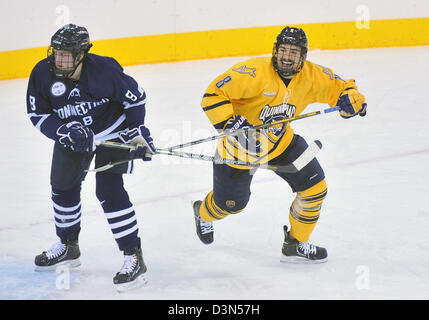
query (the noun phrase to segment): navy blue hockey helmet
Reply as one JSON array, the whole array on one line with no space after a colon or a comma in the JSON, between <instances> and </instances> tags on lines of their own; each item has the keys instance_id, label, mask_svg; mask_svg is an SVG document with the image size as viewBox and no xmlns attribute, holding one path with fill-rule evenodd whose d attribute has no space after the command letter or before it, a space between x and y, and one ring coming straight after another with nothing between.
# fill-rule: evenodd
<instances>
[{"instance_id":1,"label":"navy blue hockey helmet","mask_svg":"<svg viewBox=\"0 0 429 320\"><path fill-rule=\"evenodd\" d=\"M84 59L87 53L92 46L90 42L89 34L86 28L72 24L67 24L55 32L51 39L50 47L48 49L48 60L50 65L51 71L53 71L58 78L65 78L71 76L79 65ZM59 67L55 60L55 54L59 51L67 51L71 53L72 59L67 67Z\"/></svg>"},{"instance_id":2,"label":"navy blue hockey helmet","mask_svg":"<svg viewBox=\"0 0 429 320\"><path fill-rule=\"evenodd\" d=\"M273 52L272 56L273 56L272 60L274 68L281 76L286 77L292 76L297 73L301 71L303 67L307 56L308 46L308 42L307 37L303 29L294 27L286 26L278 35L274 44ZM288 69L280 68L277 62L277 55L279 46L283 44L291 44L297 46L301 48L301 55L300 60L296 68L292 70Z\"/></svg>"}]
</instances>

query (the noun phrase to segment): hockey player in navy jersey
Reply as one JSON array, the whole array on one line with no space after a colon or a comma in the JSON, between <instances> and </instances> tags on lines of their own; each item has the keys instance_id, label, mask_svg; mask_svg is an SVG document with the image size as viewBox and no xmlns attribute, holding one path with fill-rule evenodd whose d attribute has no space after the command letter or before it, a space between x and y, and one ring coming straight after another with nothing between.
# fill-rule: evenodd
<instances>
[{"instance_id":1,"label":"hockey player in navy jersey","mask_svg":"<svg viewBox=\"0 0 429 320\"><path fill-rule=\"evenodd\" d=\"M100 167L114 161L131 159L126 163L96 174L96 195L99 200L119 248L124 254L124 265L113 279L114 284L121 288L128 287L145 280L144 275L147 269L144 263L135 212L133 206L123 185L123 174L132 172L134 159L142 159L148 162L156 151L149 130L144 124L146 96L145 92L133 78L125 74L117 61L111 58L88 53L92 45L86 28L68 24L57 31L52 37L47 57L39 62L34 68L29 79L27 95L27 113L33 125L47 137L55 141L51 168L50 181L52 188L52 201L55 221L56 233L60 241L35 258L36 271L53 270L60 264L66 264L72 267L80 265L79 259L80 255L78 240L81 216L81 186L91 162L95 157L95 168ZM94 140L109 140L132 144L137 147L135 151L95 148Z\"/></svg>"}]
</instances>

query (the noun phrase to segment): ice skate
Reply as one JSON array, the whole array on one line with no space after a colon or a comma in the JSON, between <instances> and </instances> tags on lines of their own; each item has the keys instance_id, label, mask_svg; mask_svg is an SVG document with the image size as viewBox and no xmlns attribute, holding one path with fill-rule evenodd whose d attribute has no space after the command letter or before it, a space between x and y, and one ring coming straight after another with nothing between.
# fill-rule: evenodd
<instances>
[{"instance_id":1,"label":"ice skate","mask_svg":"<svg viewBox=\"0 0 429 320\"><path fill-rule=\"evenodd\" d=\"M202 201L198 200L193 203L193 207L195 219L196 227L196 232L200 240L205 244L211 244L214 240L214 235L213 222L207 222L203 220L200 216L199 211L199 209L202 203Z\"/></svg>"},{"instance_id":2,"label":"ice skate","mask_svg":"<svg viewBox=\"0 0 429 320\"><path fill-rule=\"evenodd\" d=\"M296 239L290 236L287 226L283 226L284 230L285 238L282 249L282 253L281 262L296 263L300 263L313 264L326 262L328 258L327 251L325 248L319 247L314 245L307 242L300 242Z\"/></svg>"},{"instance_id":3,"label":"ice skate","mask_svg":"<svg viewBox=\"0 0 429 320\"><path fill-rule=\"evenodd\" d=\"M121 269L115 276L113 279L113 282L118 292L123 292L137 288L146 284L147 280L145 275L147 268L143 260L142 252L141 248L136 248L131 250L124 252L124 263Z\"/></svg>"},{"instance_id":4,"label":"ice skate","mask_svg":"<svg viewBox=\"0 0 429 320\"><path fill-rule=\"evenodd\" d=\"M55 244L49 249L41 254L35 257L35 271L46 271L55 270L59 266L67 266L72 268L80 266L81 263L79 259L80 255L79 245L77 240L69 240L65 241L62 241Z\"/></svg>"}]
</instances>

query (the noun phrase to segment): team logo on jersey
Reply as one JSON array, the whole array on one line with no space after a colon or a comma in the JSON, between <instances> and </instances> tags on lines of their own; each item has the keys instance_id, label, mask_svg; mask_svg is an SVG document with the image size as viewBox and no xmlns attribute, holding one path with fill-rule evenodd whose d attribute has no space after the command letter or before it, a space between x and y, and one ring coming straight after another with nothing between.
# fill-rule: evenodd
<instances>
[{"instance_id":1,"label":"team logo on jersey","mask_svg":"<svg viewBox=\"0 0 429 320\"><path fill-rule=\"evenodd\" d=\"M282 104L277 106L272 106L266 105L262 110L258 118L265 123L270 123L282 120L293 117L295 115L296 109L295 105L286 104ZM276 125L273 125L262 131L265 136L267 137L270 142L275 143L284 133L287 127L287 123L283 122Z\"/></svg>"},{"instance_id":2,"label":"team logo on jersey","mask_svg":"<svg viewBox=\"0 0 429 320\"><path fill-rule=\"evenodd\" d=\"M76 104L68 104L62 107L58 108L54 108L53 111L57 114L60 119L66 119L72 116L85 116L94 109L102 106L110 102L109 98L102 98L101 100L97 101L80 102L76 102Z\"/></svg>"},{"instance_id":3,"label":"team logo on jersey","mask_svg":"<svg viewBox=\"0 0 429 320\"><path fill-rule=\"evenodd\" d=\"M267 137L268 141L272 143L275 143L281 138L285 131L287 126L287 123L280 123L276 125L273 125L263 130L262 133L265 137ZM286 118L285 117L281 115L276 115L278 116L273 116L268 119L267 123L275 122L278 121L283 120Z\"/></svg>"},{"instance_id":4,"label":"team logo on jersey","mask_svg":"<svg viewBox=\"0 0 429 320\"><path fill-rule=\"evenodd\" d=\"M235 207L236 204L235 201L231 200L227 200L225 203L228 208L232 208Z\"/></svg>"},{"instance_id":5,"label":"team logo on jersey","mask_svg":"<svg viewBox=\"0 0 429 320\"><path fill-rule=\"evenodd\" d=\"M249 68L244 65L239 68L236 69L232 69L233 71L244 74L248 74L252 77L256 77L255 71L256 73L256 68Z\"/></svg>"},{"instance_id":6,"label":"team logo on jersey","mask_svg":"<svg viewBox=\"0 0 429 320\"><path fill-rule=\"evenodd\" d=\"M69 94L68 99L70 99L72 97L80 97L80 90L78 88L74 88Z\"/></svg>"},{"instance_id":7,"label":"team logo on jersey","mask_svg":"<svg viewBox=\"0 0 429 320\"><path fill-rule=\"evenodd\" d=\"M64 94L66 90L66 87L64 83L60 82L55 82L51 87L51 91L52 95L56 96L60 96Z\"/></svg>"},{"instance_id":8,"label":"team logo on jersey","mask_svg":"<svg viewBox=\"0 0 429 320\"><path fill-rule=\"evenodd\" d=\"M277 106L270 106L268 105L264 106L260 113L259 118L261 121L266 122L270 117L274 116L281 115L285 118L289 118L293 116L294 115L296 111L296 107L294 105L288 104L281 104Z\"/></svg>"}]
</instances>

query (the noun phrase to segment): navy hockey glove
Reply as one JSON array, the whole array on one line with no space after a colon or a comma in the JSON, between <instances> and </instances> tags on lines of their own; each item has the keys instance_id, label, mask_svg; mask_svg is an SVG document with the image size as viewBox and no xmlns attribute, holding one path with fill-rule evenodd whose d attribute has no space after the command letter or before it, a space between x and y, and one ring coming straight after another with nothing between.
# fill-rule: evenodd
<instances>
[{"instance_id":1,"label":"navy hockey glove","mask_svg":"<svg viewBox=\"0 0 429 320\"><path fill-rule=\"evenodd\" d=\"M249 130L238 134L234 137L240 145L244 148L250 153L260 153L261 149L261 142L259 137L260 135L259 131L255 130L251 130L253 126L249 123L245 117L239 115L231 118L227 123L224 129L225 132L232 133L240 129L249 129Z\"/></svg>"},{"instance_id":2,"label":"navy hockey glove","mask_svg":"<svg viewBox=\"0 0 429 320\"><path fill-rule=\"evenodd\" d=\"M58 141L61 144L65 147L70 147L73 151L78 152L93 152L95 149L94 139L94 135L93 131L89 128L76 121L73 121L62 125L57 129Z\"/></svg>"},{"instance_id":3,"label":"navy hockey glove","mask_svg":"<svg viewBox=\"0 0 429 320\"><path fill-rule=\"evenodd\" d=\"M152 161L152 155L156 153L155 146L154 146L152 137L150 135L150 130L143 125L132 129L128 129L119 133L119 137L122 142L135 146L136 148L135 150L131 150L129 154L129 159L141 159L144 161Z\"/></svg>"},{"instance_id":4,"label":"navy hockey glove","mask_svg":"<svg viewBox=\"0 0 429 320\"><path fill-rule=\"evenodd\" d=\"M349 88L344 91L340 96L337 104L340 108L339 112L342 117L347 119L355 116L358 114L365 117L366 113L367 104L363 95L353 88Z\"/></svg>"}]
</instances>

